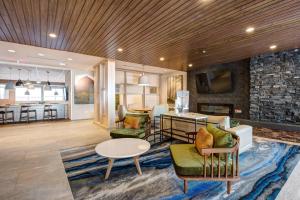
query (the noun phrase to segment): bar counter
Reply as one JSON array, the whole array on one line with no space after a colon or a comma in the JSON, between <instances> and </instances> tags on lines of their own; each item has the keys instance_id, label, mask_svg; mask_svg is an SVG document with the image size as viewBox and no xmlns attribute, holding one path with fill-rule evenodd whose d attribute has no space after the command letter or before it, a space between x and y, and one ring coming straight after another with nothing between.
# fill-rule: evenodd
<instances>
[{"instance_id":1,"label":"bar counter","mask_svg":"<svg viewBox=\"0 0 300 200\"><path fill-rule=\"evenodd\" d=\"M37 120L43 120L44 112L44 106L47 105L52 105L50 106L54 109L57 109L57 119L67 119L68 117L68 103L45 103L43 104L22 104L4 105L0 105L0 110L14 111L14 119L15 123L18 123L20 120L20 110L22 105L30 106L30 110L36 110L37 114ZM4 107L6 108L3 108Z\"/></svg>"}]
</instances>

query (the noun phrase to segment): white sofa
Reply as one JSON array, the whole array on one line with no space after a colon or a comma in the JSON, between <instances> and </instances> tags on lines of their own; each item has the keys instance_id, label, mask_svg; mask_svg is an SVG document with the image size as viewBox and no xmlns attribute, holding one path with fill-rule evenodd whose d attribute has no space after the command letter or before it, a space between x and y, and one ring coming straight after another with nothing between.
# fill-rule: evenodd
<instances>
[{"instance_id":1,"label":"white sofa","mask_svg":"<svg viewBox=\"0 0 300 200\"><path fill-rule=\"evenodd\" d=\"M239 153L241 153L248 149L252 147L253 135L253 130L252 126L246 125L240 125L235 127L227 129L226 130L235 134L239 136L240 138L240 142Z\"/></svg>"},{"instance_id":2,"label":"white sofa","mask_svg":"<svg viewBox=\"0 0 300 200\"><path fill-rule=\"evenodd\" d=\"M239 136L240 138L240 143L239 152L241 153L248 149L253 146L252 145L252 138L253 130L251 126L245 125L240 125L236 127L232 128L230 128L230 117L228 116L217 116L207 115L207 122L211 122L217 124L215 125L219 125L220 128L233 133ZM172 125L173 133L178 134L178 136L174 135L172 137L186 141L188 140L183 136L186 136L185 133L186 132L194 132L195 130L195 124L193 123L184 122L180 121L174 121L173 119ZM170 121L165 119L164 122L164 129L172 127L171 126ZM196 127L197 132L201 126L204 126L199 124ZM183 130L186 131L184 132L174 130L175 129Z\"/></svg>"}]
</instances>

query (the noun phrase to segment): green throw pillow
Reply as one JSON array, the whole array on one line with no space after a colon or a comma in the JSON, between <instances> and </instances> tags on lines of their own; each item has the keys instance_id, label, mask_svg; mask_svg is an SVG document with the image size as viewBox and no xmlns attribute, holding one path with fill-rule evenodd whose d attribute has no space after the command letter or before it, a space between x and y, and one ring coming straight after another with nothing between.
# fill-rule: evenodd
<instances>
[{"instance_id":1,"label":"green throw pillow","mask_svg":"<svg viewBox=\"0 0 300 200\"><path fill-rule=\"evenodd\" d=\"M230 128L233 128L240 125L240 122L234 119L230 119Z\"/></svg>"},{"instance_id":2,"label":"green throw pillow","mask_svg":"<svg viewBox=\"0 0 300 200\"><path fill-rule=\"evenodd\" d=\"M208 124L207 127L208 132L209 132L213 135L214 141L214 148L229 148L233 147L234 142L233 139L232 134L228 132L215 127L213 124Z\"/></svg>"}]
</instances>

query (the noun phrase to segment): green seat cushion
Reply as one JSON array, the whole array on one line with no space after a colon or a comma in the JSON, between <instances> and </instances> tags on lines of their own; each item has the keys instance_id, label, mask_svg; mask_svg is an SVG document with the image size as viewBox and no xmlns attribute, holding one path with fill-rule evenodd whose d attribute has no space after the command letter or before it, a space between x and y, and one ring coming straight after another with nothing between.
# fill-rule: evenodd
<instances>
[{"instance_id":1,"label":"green seat cushion","mask_svg":"<svg viewBox=\"0 0 300 200\"><path fill-rule=\"evenodd\" d=\"M125 117L128 116L136 117L139 118L140 122L139 123L141 129L145 128L146 124L146 122L147 122L149 118L149 114L145 113L127 113Z\"/></svg>"},{"instance_id":2,"label":"green seat cushion","mask_svg":"<svg viewBox=\"0 0 300 200\"><path fill-rule=\"evenodd\" d=\"M194 145L195 144L172 144L174 145L170 145L170 149L171 155L176 173L179 175L186 176L203 176L204 174L204 156L201 156L197 151ZM208 156L206 160L206 175L209 176L211 175L211 156ZM214 166L213 170L214 176L218 176L218 158L214 156L213 159ZM226 166L225 160L221 159L220 162L220 167L221 165L220 171L221 175L225 175L225 164ZM233 161L229 160L227 166L228 175L230 175L231 168L232 162Z\"/></svg>"},{"instance_id":3,"label":"green seat cushion","mask_svg":"<svg viewBox=\"0 0 300 200\"><path fill-rule=\"evenodd\" d=\"M143 138L145 135L145 130L143 129L137 129L125 128L121 128L119 129L114 129L110 132L110 136L113 138Z\"/></svg>"},{"instance_id":4,"label":"green seat cushion","mask_svg":"<svg viewBox=\"0 0 300 200\"><path fill-rule=\"evenodd\" d=\"M229 148L233 147L234 143L233 138L231 133L223 130L216 127L212 124L208 124L207 127L208 132L209 132L213 135L214 141L214 148Z\"/></svg>"}]
</instances>

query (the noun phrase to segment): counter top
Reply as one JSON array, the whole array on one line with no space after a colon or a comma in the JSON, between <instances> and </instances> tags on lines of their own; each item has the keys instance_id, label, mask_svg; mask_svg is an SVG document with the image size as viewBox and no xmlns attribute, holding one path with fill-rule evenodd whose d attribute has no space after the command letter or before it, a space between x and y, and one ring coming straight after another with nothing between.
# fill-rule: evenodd
<instances>
[{"instance_id":1,"label":"counter top","mask_svg":"<svg viewBox=\"0 0 300 200\"><path fill-rule=\"evenodd\" d=\"M33 106L37 106L52 105L66 105L69 103L67 102L62 102L60 103L31 103L33 104L27 103L14 104L10 104L0 105L0 106L15 107L19 107L23 105Z\"/></svg>"}]
</instances>

